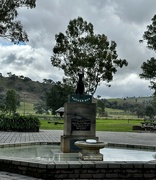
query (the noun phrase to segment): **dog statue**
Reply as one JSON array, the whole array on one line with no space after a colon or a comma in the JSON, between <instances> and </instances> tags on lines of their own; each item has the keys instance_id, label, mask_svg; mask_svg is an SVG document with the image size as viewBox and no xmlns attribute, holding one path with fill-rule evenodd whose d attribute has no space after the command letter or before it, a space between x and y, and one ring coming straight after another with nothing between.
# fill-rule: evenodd
<instances>
[{"instance_id":1,"label":"dog statue","mask_svg":"<svg viewBox=\"0 0 156 180\"><path fill-rule=\"evenodd\" d=\"M84 85L83 81L84 73L80 74L81 73L78 73L79 79L77 84L76 93L77 94L78 94L82 95L84 92Z\"/></svg>"}]
</instances>

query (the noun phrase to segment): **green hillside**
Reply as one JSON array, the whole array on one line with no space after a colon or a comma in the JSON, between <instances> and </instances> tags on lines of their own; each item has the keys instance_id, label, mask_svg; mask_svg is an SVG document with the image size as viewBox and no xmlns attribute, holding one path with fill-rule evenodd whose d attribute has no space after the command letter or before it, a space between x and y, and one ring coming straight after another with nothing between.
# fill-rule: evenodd
<instances>
[{"instance_id":1,"label":"green hillside","mask_svg":"<svg viewBox=\"0 0 156 180\"><path fill-rule=\"evenodd\" d=\"M110 102L117 101L119 103L127 102L132 103L140 103L149 102L154 98L152 96L149 96L145 97L133 97L119 98L112 98L106 99Z\"/></svg>"},{"instance_id":2,"label":"green hillside","mask_svg":"<svg viewBox=\"0 0 156 180\"><path fill-rule=\"evenodd\" d=\"M22 76L10 75L11 76L7 77L0 76L0 96L4 96L8 90L12 89L16 91L17 95L19 96L20 102L25 102L29 103L34 104L45 99L45 94L48 90L49 91L53 84L53 80L49 81L48 80L43 83L41 83L37 81L32 81L30 78Z\"/></svg>"}]
</instances>

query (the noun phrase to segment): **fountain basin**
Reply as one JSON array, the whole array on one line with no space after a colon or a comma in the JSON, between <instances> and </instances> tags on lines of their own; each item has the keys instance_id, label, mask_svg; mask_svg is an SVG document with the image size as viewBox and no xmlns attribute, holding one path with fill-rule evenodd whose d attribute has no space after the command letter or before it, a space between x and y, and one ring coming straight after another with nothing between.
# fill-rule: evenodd
<instances>
[{"instance_id":1,"label":"fountain basin","mask_svg":"<svg viewBox=\"0 0 156 180\"><path fill-rule=\"evenodd\" d=\"M16 161L21 159L25 161L33 161L31 162L37 161L41 163L44 162L50 163L51 162L66 161L70 162L71 161L79 162L79 154L77 153L63 153L60 149L60 144L58 143L51 143L47 142L49 143L34 143L10 144L0 145L0 159L3 158L8 159L8 158ZM119 144L108 144L108 146L104 148L100 149L100 153L104 155L104 161L108 162L125 161L123 162L130 161L140 161L138 162L143 161L143 162L148 161L154 161L156 158L156 146L155 148L142 146L136 146L132 147L124 146L122 143L120 147Z\"/></svg>"},{"instance_id":2,"label":"fountain basin","mask_svg":"<svg viewBox=\"0 0 156 180\"><path fill-rule=\"evenodd\" d=\"M90 142L92 143L89 143L89 141L85 142L87 141L76 141L75 144L77 146L81 149L82 149L80 153L79 151L79 157L81 160L90 161L103 161L103 154L100 153L100 149L101 149L107 146L109 144L102 142L95 142L93 144L91 140Z\"/></svg>"},{"instance_id":3,"label":"fountain basin","mask_svg":"<svg viewBox=\"0 0 156 180\"><path fill-rule=\"evenodd\" d=\"M130 158L128 153L129 160L123 158L123 154L126 154L126 146L124 147L125 151L120 147L122 151L119 155L118 153L119 143L117 146L117 151L113 151L114 157L112 158L119 156L119 159L110 159L109 157L111 152L111 148L107 147L100 150L100 153L103 149L105 156L105 161L89 161L85 162L78 159L78 154L69 153L61 153L60 148L60 144L55 144L47 142L41 142L37 143L13 144L0 145L0 152L5 152L0 155L0 171L8 171L16 173L35 177L39 179L57 179L71 179L71 177L75 179L86 179L86 173L87 171L87 176L96 178L101 176L101 180L111 176L114 179L129 179L136 179L136 173L138 179L146 179L143 177L156 177L156 173L155 169L156 165L156 159L152 156L156 154L156 147L144 146L140 146L138 150L131 149L131 151L136 151L134 154L131 152L132 157ZM33 154L25 158L21 158L27 152L22 150L26 149L25 148ZM47 149L52 149L50 157L45 157ZM116 148L116 144L112 145L113 149ZM40 157L39 159L34 157L34 155ZM130 159L134 156L135 154L135 159ZM142 155L140 158L140 160L138 155ZM43 150L40 149L44 146ZM66 157L70 155L70 158ZM20 153L22 156L19 157ZM73 158L72 159L71 155L72 154ZM17 150L17 153L14 152ZM55 155L56 152L57 158ZM136 148L135 146L132 148ZM151 152L148 150L152 150Z\"/></svg>"}]
</instances>

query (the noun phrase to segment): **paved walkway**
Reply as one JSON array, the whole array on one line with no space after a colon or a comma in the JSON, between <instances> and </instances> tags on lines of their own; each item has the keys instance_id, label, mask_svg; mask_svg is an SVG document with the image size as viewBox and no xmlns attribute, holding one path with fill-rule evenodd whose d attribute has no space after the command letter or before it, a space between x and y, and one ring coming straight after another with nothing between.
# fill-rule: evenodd
<instances>
[{"instance_id":1,"label":"paved walkway","mask_svg":"<svg viewBox=\"0 0 156 180\"><path fill-rule=\"evenodd\" d=\"M124 144L139 145L148 146L152 146L156 147L156 133L142 133L114 132L102 132L100 131L96 133L96 136L99 137L99 141L101 141L111 143ZM63 135L63 131L61 130L41 130L40 132L36 133L28 133L22 132L24 133L16 132L0 132L0 144L8 144L28 142L60 142L60 136ZM29 177L21 175L5 172L0 172L0 180L36 180L36 178Z\"/></svg>"},{"instance_id":2,"label":"paved walkway","mask_svg":"<svg viewBox=\"0 0 156 180\"><path fill-rule=\"evenodd\" d=\"M104 131L106 132L97 131L96 136L99 137L99 141L101 141L110 143L129 144L138 145L151 146L155 146L156 148L156 133L141 133L121 132L110 132ZM16 132L0 132L0 144L13 143L33 142L60 142L60 136L63 135L63 131L61 130L41 130L40 132L36 133L30 133L22 132L24 133Z\"/></svg>"}]
</instances>

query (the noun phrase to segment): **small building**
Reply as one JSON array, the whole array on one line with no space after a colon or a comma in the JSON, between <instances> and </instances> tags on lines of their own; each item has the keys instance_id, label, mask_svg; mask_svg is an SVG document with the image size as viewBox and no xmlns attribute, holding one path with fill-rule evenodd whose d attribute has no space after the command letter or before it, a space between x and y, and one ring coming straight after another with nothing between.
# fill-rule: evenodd
<instances>
[{"instance_id":1,"label":"small building","mask_svg":"<svg viewBox=\"0 0 156 180\"><path fill-rule=\"evenodd\" d=\"M55 111L55 112L60 114L60 117L62 117L64 113L64 107L60 107L60 108Z\"/></svg>"}]
</instances>

